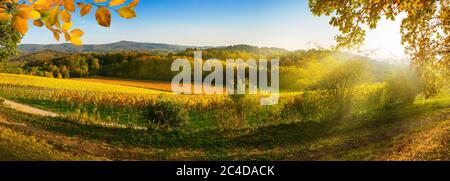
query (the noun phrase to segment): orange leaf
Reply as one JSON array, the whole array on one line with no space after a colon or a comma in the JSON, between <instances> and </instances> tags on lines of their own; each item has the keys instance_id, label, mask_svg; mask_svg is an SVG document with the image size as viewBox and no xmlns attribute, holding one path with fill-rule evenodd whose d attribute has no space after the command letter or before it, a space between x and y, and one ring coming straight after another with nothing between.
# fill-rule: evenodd
<instances>
[{"instance_id":1,"label":"orange leaf","mask_svg":"<svg viewBox=\"0 0 450 181\"><path fill-rule=\"evenodd\" d=\"M121 5L127 1L125 0L111 0L109 3L109 5L110 7L117 6Z\"/></svg>"},{"instance_id":2,"label":"orange leaf","mask_svg":"<svg viewBox=\"0 0 450 181\"><path fill-rule=\"evenodd\" d=\"M4 12L0 12L0 21L6 21L10 20L12 16L8 13Z\"/></svg>"},{"instance_id":3,"label":"orange leaf","mask_svg":"<svg viewBox=\"0 0 450 181\"><path fill-rule=\"evenodd\" d=\"M64 36L66 41L70 41L71 39L70 35L66 32L65 31Z\"/></svg>"},{"instance_id":4,"label":"orange leaf","mask_svg":"<svg viewBox=\"0 0 450 181\"><path fill-rule=\"evenodd\" d=\"M53 1L51 0L38 0L34 2L33 5L36 10L50 10L53 4Z\"/></svg>"},{"instance_id":5,"label":"orange leaf","mask_svg":"<svg viewBox=\"0 0 450 181\"><path fill-rule=\"evenodd\" d=\"M100 6L97 10L95 14L96 19L99 25L106 27L109 27L111 23L111 16L110 12L106 7L102 6Z\"/></svg>"},{"instance_id":6,"label":"orange leaf","mask_svg":"<svg viewBox=\"0 0 450 181\"><path fill-rule=\"evenodd\" d=\"M64 23L62 26L62 31L65 32L66 32L70 29L72 29L70 28L74 25L73 24L72 22L67 22L69 23Z\"/></svg>"},{"instance_id":7,"label":"orange leaf","mask_svg":"<svg viewBox=\"0 0 450 181\"><path fill-rule=\"evenodd\" d=\"M40 19L41 17L40 13L38 11L34 10L30 12L29 15L30 18L35 20L36 19Z\"/></svg>"},{"instance_id":8,"label":"orange leaf","mask_svg":"<svg viewBox=\"0 0 450 181\"><path fill-rule=\"evenodd\" d=\"M60 6L55 6L50 12L49 17L50 23L51 25L55 25L56 24L58 20L58 16L60 11Z\"/></svg>"},{"instance_id":9,"label":"orange leaf","mask_svg":"<svg viewBox=\"0 0 450 181\"><path fill-rule=\"evenodd\" d=\"M134 0L130 2L128 6L128 7L133 8L134 8L139 4L140 0Z\"/></svg>"},{"instance_id":10,"label":"orange leaf","mask_svg":"<svg viewBox=\"0 0 450 181\"><path fill-rule=\"evenodd\" d=\"M35 21L34 19L33 24L38 27L42 27L44 25L42 21L38 19L36 20Z\"/></svg>"},{"instance_id":11,"label":"orange leaf","mask_svg":"<svg viewBox=\"0 0 450 181\"><path fill-rule=\"evenodd\" d=\"M58 32L54 31L53 30L53 35L56 41L59 41L60 40L60 36Z\"/></svg>"},{"instance_id":12,"label":"orange leaf","mask_svg":"<svg viewBox=\"0 0 450 181\"><path fill-rule=\"evenodd\" d=\"M82 42L80 38L79 37L71 36L70 40L72 43L73 44L77 46L83 45L82 44Z\"/></svg>"},{"instance_id":13,"label":"orange leaf","mask_svg":"<svg viewBox=\"0 0 450 181\"><path fill-rule=\"evenodd\" d=\"M60 16L61 20L67 23L71 21L71 15L67 10L63 10L60 12Z\"/></svg>"},{"instance_id":14,"label":"orange leaf","mask_svg":"<svg viewBox=\"0 0 450 181\"><path fill-rule=\"evenodd\" d=\"M14 28L15 29L23 35L25 35L28 30L28 23L27 19L24 18L20 16L15 16L13 20L12 24Z\"/></svg>"},{"instance_id":15,"label":"orange leaf","mask_svg":"<svg viewBox=\"0 0 450 181\"><path fill-rule=\"evenodd\" d=\"M74 12L75 10L75 4L73 0L64 0L64 4L63 5L65 9L71 12Z\"/></svg>"},{"instance_id":16,"label":"orange leaf","mask_svg":"<svg viewBox=\"0 0 450 181\"><path fill-rule=\"evenodd\" d=\"M80 3L78 4L81 10L80 11L80 15L83 16L84 16L90 12L92 8L92 6L93 5L89 4L84 5L83 3Z\"/></svg>"},{"instance_id":17,"label":"orange leaf","mask_svg":"<svg viewBox=\"0 0 450 181\"><path fill-rule=\"evenodd\" d=\"M73 29L70 33L71 36L80 37L84 35L84 32L80 29Z\"/></svg>"},{"instance_id":18,"label":"orange leaf","mask_svg":"<svg viewBox=\"0 0 450 181\"><path fill-rule=\"evenodd\" d=\"M117 10L118 14L122 17L128 19L136 17L136 14L134 10L129 7L125 7L127 6L123 7Z\"/></svg>"}]
</instances>

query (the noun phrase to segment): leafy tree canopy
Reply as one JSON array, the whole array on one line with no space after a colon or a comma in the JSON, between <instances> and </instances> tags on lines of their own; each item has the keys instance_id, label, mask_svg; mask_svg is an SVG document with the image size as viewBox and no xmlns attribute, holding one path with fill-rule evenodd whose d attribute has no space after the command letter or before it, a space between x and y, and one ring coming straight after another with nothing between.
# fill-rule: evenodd
<instances>
[{"instance_id":1,"label":"leafy tree canopy","mask_svg":"<svg viewBox=\"0 0 450 181\"><path fill-rule=\"evenodd\" d=\"M17 46L20 42L22 38L21 34L12 27L10 21L0 21L0 60L3 60L16 53Z\"/></svg>"},{"instance_id":2,"label":"leafy tree canopy","mask_svg":"<svg viewBox=\"0 0 450 181\"><path fill-rule=\"evenodd\" d=\"M450 69L450 0L309 0L309 6L314 15L320 16L322 15L331 16L330 25L338 28L341 34L335 37L337 44L336 48L357 48L363 43L366 32L364 28L366 26L372 29L376 28L378 22L382 18L393 20L401 14L407 15L402 21L400 29L402 39L402 43L405 47L406 51L412 58L413 63L420 65L438 64Z\"/></svg>"},{"instance_id":3,"label":"leafy tree canopy","mask_svg":"<svg viewBox=\"0 0 450 181\"><path fill-rule=\"evenodd\" d=\"M15 53L17 46L22 36L26 34L29 28L28 21L32 20L34 26L41 27L45 27L52 32L55 39L59 42L61 35L67 41L77 45L82 45L81 37L85 34L80 28L73 28L72 16L78 7L80 16L84 16L95 10L95 17L98 24L108 28L111 24L111 10L116 12L123 18L129 19L137 16L134 10L140 0L131 0L127 3L128 0L81 0L77 1L73 0L0 0L0 7L1 41L1 59Z\"/></svg>"}]
</instances>

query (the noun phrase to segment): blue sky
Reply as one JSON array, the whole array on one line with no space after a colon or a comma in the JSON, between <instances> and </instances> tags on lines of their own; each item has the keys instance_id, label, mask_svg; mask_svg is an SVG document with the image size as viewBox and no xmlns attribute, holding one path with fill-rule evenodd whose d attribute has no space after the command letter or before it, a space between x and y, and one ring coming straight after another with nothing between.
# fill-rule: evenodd
<instances>
[{"instance_id":1,"label":"blue sky","mask_svg":"<svg viewBox=\"0 0 450 181\"><path fill-rule=\"evenodd\" d=\"M333 45L334 41L333 37L338 33L335 28L328 25L329 17L316 17L311 14L306 0L142 0L136 9L138 18L127 20L123 19L114 14L111 27L105 28L98 26L92 13L82 18L74 17L74 26L83 29L86 34L82 39L85 44L94 44L109 43L124 40L143 42L153 42L189 45L214 46L241 44L249 44L259 46L276 47L285 48L291 50L312 48L315 44L325 47ZM387 22L382 22L377 30L368 33L366 45L363 49L376 50L381 57L393 56L398 57L404 56L398 31L398 22ZM36 43L43 44L64 43L55 41L48 30L32 27L24 39L22 43Z\"/></svg>"}]
</instances>

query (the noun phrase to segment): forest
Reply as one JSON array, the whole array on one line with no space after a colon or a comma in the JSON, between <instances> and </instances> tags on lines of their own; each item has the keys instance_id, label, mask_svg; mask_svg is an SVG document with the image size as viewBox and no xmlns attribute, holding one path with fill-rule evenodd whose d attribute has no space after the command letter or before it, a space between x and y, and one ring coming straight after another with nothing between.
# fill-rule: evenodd
<instances>
[{"instance_id":1,"label":"forest","mask_svg":"<svg viewBox=\"0 0 450 181\"><path fill-rule=\"evenodd\" d=\"M53 51L44 51L16 56L0 64L0 72L32 75L53 78L80 78L94 76L100 76L133 79L163 81L170 82L177 72L172 72L170 68L173 61L180 58L186 58L192 61L194 48L189 48L185 50L177 52L159 51L128 51L104 53L65 53ZM370 59L366 57L353 55L346 53L322 49L318 49L291 51L274 48L263 48L246 45L236 45L227 47L204 49L202 51L204 59L215 58L224 61L227 59L241 59L246 60L250 58L254 59L267 58L265 59L278 58L280 61L280 87L284 90L307 90L310 83L304 81L311 78L312 73L316 72L316 79L318 79L320 66L326 65L331 66L330 63L336 64L348 61L359 61L366 65L373 82L379 82L403 66L379 62ZM315 65L317 70L311 70ZM292 82L298 82L293 85Z\"/></svg>"}]
</instances>

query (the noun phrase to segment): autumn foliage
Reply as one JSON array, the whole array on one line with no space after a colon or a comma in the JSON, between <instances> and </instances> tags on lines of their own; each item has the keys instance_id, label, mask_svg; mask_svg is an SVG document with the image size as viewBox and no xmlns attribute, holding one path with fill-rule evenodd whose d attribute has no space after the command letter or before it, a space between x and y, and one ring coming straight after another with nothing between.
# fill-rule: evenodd
<instances>
[{"instance_id":1,"label":"autumn foliage","mask_svg":"<svg viewBox=\"0 0 450 181\"><path fill-rule=\"evenodd\" d=\"M98 24L105 27L109 27L111 24L111 11L117 12L119 16L128 19L136 17L134 9L140 1L138 0L131 0L127 5L127 0L104 0L82 1L76 2L73 0L29 0L25 1L13 0L0 0L0 21L7 21L11 22L12 27L22 35L26 34L29 28L28 25L28 21L32 20L34 26L41 27L45 27L52 32L55 39L59 41L61 36L64 36L64 39L76 45L82 45L81 37L85 34L81 29L73 27L72 16L78 7L80 16L84 16L95 10L95 17Z\"/></svg>"}]
</instances>

